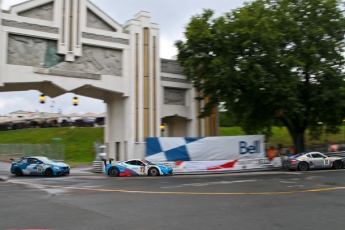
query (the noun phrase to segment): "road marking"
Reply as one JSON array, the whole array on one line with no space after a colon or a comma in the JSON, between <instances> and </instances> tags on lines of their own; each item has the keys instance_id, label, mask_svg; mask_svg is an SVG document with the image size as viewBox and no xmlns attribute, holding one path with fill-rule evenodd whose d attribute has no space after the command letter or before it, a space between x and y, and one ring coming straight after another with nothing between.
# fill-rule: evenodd
<instances>
[{"instance_id":1,"label":"road marking","mask_svg":"<svg viewBox=\"0 0 345 230\"><path fill-rule=\"evenodd\" d=\"M318 188L317 189L301 190L282 191L274 192L172 192L164 191L166 192L156 191L151 191L129 190L120 190L112 189L90 188L71 187L67 186L58 186L38 184L33 184L29 183L12 181L7 182L14 184L18 184L32 186L40 186L48 188L67 189L80 190L87 191L110 192L122 193L145 194L159 194L174 195L172 194L179 195L281 195L301 193L310 193L328 191L340 190L345 189L345 186L340 187Z\"/></svg>"},{"instance_id":2,"label":"road marking","mask_svg":"<svg viewBox=\"0 0 345 230\"><path fill-rule=\"evenodd\" d=\"M282 183L298 183L296 182L284 181L279 181Z\"/></svg>"},{"instance_id":3,"label":"road marking","mask_svg":"<svg viewBox=\"0 0 345 230\"><path fill-rule=\"evenodd\" d=\"M303 187L303 185L293 185L291 186L286 186L291 188L292 187Z\"/></svg>"},{"instance_id":4,"label":"road marking","mask_svg":"<svg viewBox=\"0 0 345 230\"><path fill-rule=\"evenodd\" d=\"M170 186L160 187L163 188L177 188L191 186L199 186L197 187L213 185L226 184L240 183L249 182L254 182L257 180L241 180L239 181L227 181L211 182L199 183L183 184L175 186Z\"/></svg>"}]
</instances>

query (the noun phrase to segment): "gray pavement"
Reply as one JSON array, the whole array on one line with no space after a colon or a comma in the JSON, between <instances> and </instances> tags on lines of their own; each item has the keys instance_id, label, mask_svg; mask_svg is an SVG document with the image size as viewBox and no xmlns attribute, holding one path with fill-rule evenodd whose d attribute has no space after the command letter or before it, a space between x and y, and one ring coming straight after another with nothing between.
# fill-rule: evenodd
<instances>
[{"instance_id":1,"label":"gray pavement","mask_svg":"<svg viewBox=\"0 0 345 230\"><path fill-rule=\"evenodd\" d=\"M9 180L0 182L0 205L7 208L0 209L0 229L52 229L56 230L65 229L83 230L106 229L128 229L137 230L156 229L175 230L244 229L248 230L267 229L301 229L305 230L332 229L338 230L343 229L344 220L343 215L345 203L345 185L344 176L345 170L316 170L305 172L273 171L202 175L184 175L160 177L108 177L103 174L96 174L74 177L74 176L49 178L32 176L20 177L11 176Z\"/></svg>"},{"instance_id":2,"label":"gray pavement","mask_svg":"<svg viewBox=\"0 0 345 230\"><path fill-rule=\"evenodd\" d=\"M82 165L74 167L71 168L71 175L76 176L80 176L93 175L97 176L98 175L102 175L102 173L96 173L92 172L93 167L92 167L91 163L90 165L85 164L83 165ZM6 180L10 177L14 175L10 173L11 163L5 162L1 162L0 160L0 180Z\"/></svg>"}]
</instances>

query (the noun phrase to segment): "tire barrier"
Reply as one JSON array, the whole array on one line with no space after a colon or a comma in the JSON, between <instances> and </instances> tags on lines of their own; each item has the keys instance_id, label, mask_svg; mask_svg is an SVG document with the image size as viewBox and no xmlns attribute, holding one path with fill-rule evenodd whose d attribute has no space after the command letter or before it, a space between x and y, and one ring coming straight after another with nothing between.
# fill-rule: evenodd
<instances>
[{"instance_id":1,"label":"tire barrier","mask_svg":"<svg viewBox=\"0 0 345 230\"><path fill-rule=\"evenodd\" d=\"M93 161L93 167L92 172L97 173L102 173L103 171L103 163L104 165L103 161Z\"/></svg>"}]
</instances>

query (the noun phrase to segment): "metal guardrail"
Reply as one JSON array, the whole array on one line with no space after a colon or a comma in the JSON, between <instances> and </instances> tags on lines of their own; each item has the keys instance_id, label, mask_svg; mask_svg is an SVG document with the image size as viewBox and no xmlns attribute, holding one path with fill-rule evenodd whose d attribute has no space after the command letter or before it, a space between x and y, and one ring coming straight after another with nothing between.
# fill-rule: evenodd
<instances>
[{"instance_id":1,"label":"metal guardrail","mask_svg":"<svg viewBox=\"0 0 345 230\"><path fill-rule=\"evenodd\" d=\"M331 157L341 157L345 159L345 151L340 151L342 152L328 152L324 154Z\"/></svg>"},{"instance_id":2,"label":"metal guardrail","mask_svg":"<svg viewBox=\"0 0 345 230\"><path fill-rule=\"evenodd\" d=\"M64 160L65 156L65 148L63 144L59 144L55 143L57 144L0 144L0 157L3 158L7 156L11 156L14 155L22 157L31 156L45 156L51 159L62 160Z\"/></svg>"}]
</instances>

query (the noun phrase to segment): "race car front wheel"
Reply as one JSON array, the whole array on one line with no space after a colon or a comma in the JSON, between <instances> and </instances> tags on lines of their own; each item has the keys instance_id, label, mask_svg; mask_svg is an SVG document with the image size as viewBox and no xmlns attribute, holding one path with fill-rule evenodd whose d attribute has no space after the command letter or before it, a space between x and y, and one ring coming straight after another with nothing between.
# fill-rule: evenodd
<instances>
[{"instance_id":1,"label":"race car front wheel","mask_svg":"<svg viewBox=\"0 0 345 230\"><path fill-rule=\"evenodd\" d=\"M108 172L109 176L114 177L118 176L119 175L119 171L118 168L114 167L113 167L109 169Z\"/></svg>"},{"instance_id":2,"label":"race car front wheel","mask_svg":"<svg viewBox=\"0 0 345 230\"><path fill-rule=\"evenodd\" d=\"M149 173L150 176L158 176L159 174L159 172L157 168L150 168Z\"/></svg>"},{"instance_id":3,"label":"race car front wheel","mask_svg":"<svg viewBox=\"0 0 345 230\"><path fill-rule=\"evenodd\" d=\"M51 177L55 174L53 174L53 170L50 168L49 168L45 170L45 174L47 177Z\"/></svg>"},{"instance_id":4,"label":"race car front wheel","mask_svg":"<svg viewBox=\"0 0 345 230\"><path fill-rule=\"evenodd\" d=\"M14 174L17 176L22 176L23 174L21 169L17 168L14 170Z\"/></svg>"}]
</instances>

